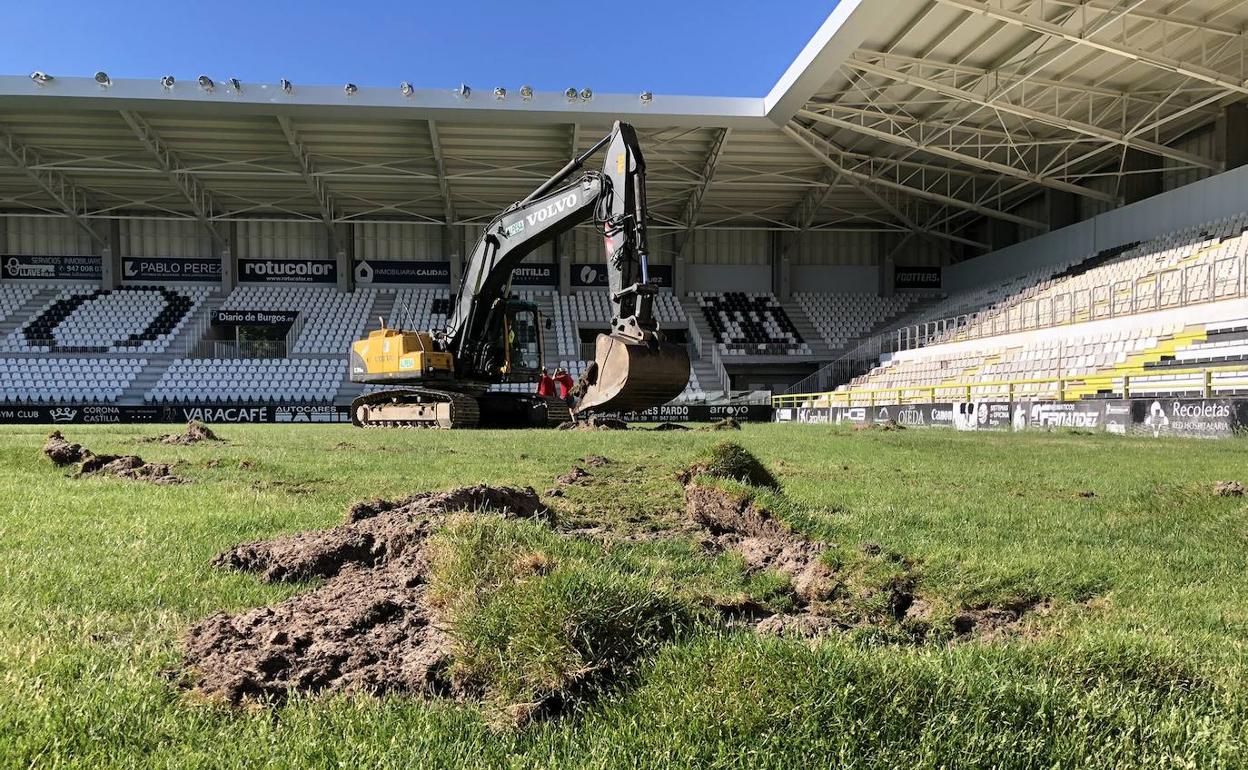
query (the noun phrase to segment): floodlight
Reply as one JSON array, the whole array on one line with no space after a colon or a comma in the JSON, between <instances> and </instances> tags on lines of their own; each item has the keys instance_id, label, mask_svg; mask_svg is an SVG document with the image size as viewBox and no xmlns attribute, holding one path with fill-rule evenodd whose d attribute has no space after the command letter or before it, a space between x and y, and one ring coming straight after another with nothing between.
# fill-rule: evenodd
<instances>
[{"instance_id":1,"label":"floodlight","mask_svg":"<svg viewBox=\"0 0 1248 770\"><path fill-rule=\"evenodd\" d=\"M344 85L344 90L347 96L351 96L355 95L358 91L358 86L353 83L348 83Z\"/></svg>"},{"instance_id":2,"label":"floodlight","mask_svg":"<svg viewBox=\"0 0 1248 770\"><path fill-rule=\"evenodd\" d=\"M30 77L32 81L41 86L46 84L54 79L53 76L47 74L41 71L35 71L31 73Z\"/></svg>"},{"instance_id":3,"label":"floodlight","mask_svg":"<svg viewBox=\"0 0 1248 770\"><path fill-rule=\"evenodd\" d=\"M287 79L284 78L280 80L280 87L282 91L288 94L292 93L293 89L293 84Z\"/></svg>"},{"instance_id":4,"label":"floodlight","mask_svg":"<svg viewBox=\"0 0 1248 770\"><path fill-rule=\"evenodd\" d=\"M501 101L506 99L507 93L506 88L500 86L493 89L493 94L496 100Z\"/></svg>"},{"instance_id":5,"label":"floodlight","mask_svg":"<svg viewBox=\"0 0 1248 770\"><path fill-rule=\"evenodd\" d=\"M525 84L520 89L520 96L524 101L528 101L532 99L534 94L533 88L529 85Z\"/></svg>"},{"instance_id":6,"label":"floodlight","mask_svg":"<svg viewBox=\"0 0 1248 770\"><path fill-rule=\"evenodd\" d=\"M108 87L112 85L111 77L105 72L99 71L95 73L94 78L95 82L102 87Z\"/></svg>"},{"instance_id":7,"label":"floodlight","mask_svg":"<svg viewBox=\"0 0 1248 770\"><path fill-rule=\"evenodd\" d=\"M640 95L640 100L642 104L651 104L654 98L652 92L648 91L643 91Z\"/></svg>"},{"instance_id":8,"label":"floodlight","mask_svg":"<svg viewBox=\"0 0 1248 770\"><path fill-rule=\"evenodd\" d=\"M576 87L570 87L565 90L564 94L567 99L571 101L576 99L578 93Z\"/></svg>"},{"instance_id":9,"label":"floodlight","mask_svg":"<svg viewBox=\"0 0 1248 770\"><path fill-rule=\"evenodd\" d=\"M464 83L461 83L456 92L461 98L466 99L470 98L472 91L471 87Z\"/></svg>"},{"instance_id":10,"label":"floodlight","mask_svg":"<svg viewBox=\"0 0 1248 770\"><path fill-rule=\"evenodd\" d=\"M581 99L585 101L589 101L593 98L593 94L592 90L588 88L581 89L580 95Z\"/></svg>"},{"instance_id":11,"label":"floodlight","mask_svg":"<svg viewBox=\"0 0 1248 770\"><path fill-rule=\"evenodd\" d=\"M169 89L173 88L175 84L175 78L171 75L168 75L161 77L160 82L163 88Z\"/></svg>"},{"instance_id":12,"label":"floodlight","mask_svg":"<svg viewBox=\"0 0 1248 770\"><path fill-rule=\"evenodd\" d=\"M197 80L199 87L205 91L213 91L215 88L215 82L209 77L205 75L200 75Z\"/></svg>"},{"instance_id":13,"label":"floodlight","mask_svg":"<svg viewBox=\"0 0 1248 770\"><path fill-rule=\"evenodd\" d=\"M405 81L400 84L400 90L403 96L410 97L414 92L414 88L410 82Z\"/></svg>"},{"instance_id":14,"label":"floodlight","mask_svg":"<svg viewBox=\"0 0 1248 770\"><path fill-rule=\"evenodd\" d=\"M231 88L237 93L241 93L243 89L241 81L235 77L231 77L229 81Z\"/></svg>"}]
</instances>

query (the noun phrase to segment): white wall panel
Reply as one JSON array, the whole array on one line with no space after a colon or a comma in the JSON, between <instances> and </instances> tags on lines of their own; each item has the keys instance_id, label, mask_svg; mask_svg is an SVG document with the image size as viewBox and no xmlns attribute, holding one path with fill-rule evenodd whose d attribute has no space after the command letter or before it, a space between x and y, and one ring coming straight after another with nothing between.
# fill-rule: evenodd
<instances>
[{"instance_id":1,"label":"white wall panel","mask_svg":"<svg viewBox=\"0 0 1248 770\"><path fill-rule=\"evenodd\" d=\"M353 226L355 243L355 259L371 259L401 261L420 261L443 260L448 257L443 245L443 230L442 226L408 223L383 222L379 223L358 223Z\"/></svg>"},{"instance_id":2,"label":"white wall panel","mask_svg":"<svg viewBox=\"0 0 1248 770\"><path fill-rule=\"evenodd\" d=\"M238 221L236 225L239 258L298 259L329 259L330 255L328 237L324 225L318 222L256 221Z\"/></svg>"},{"instance_id":3,"label":"white wall panel","mask_svg":"<svg viewBox=\"0 0 1248 770\"><path fill-rule=\"evenodd\" d=\"M60 217L41 217L15 216L6 218L5 228L6 235L3 252L9 254L51 256L67 256L88 255L98 253L89 236L68 218ZM103 232L104 223L99 223Z\"/></svg>"},{"instance_id":4,"label":"white wall panel","mask_svg":"<svg viewBox=\"0 0 1248 770\"><path fill-rule=\"evenodd\" d=\"M829 231L816 231L807 232L799 241L796 248L790 251L789 258L792 265L832 265L865 266L878 264L879 241L885 234L873 232Z\"/></svg>"},{"instance_id":5,"label":"white wall panel","mask_svg":"<svg viewBox=\"0 0 1248 770\"><path fill-rule=\"evenodd\" d=\"M215 254L211 237L197 221L183 220L158 220L128 219L119 221L123 256L162 257L211 257Z\"/></svg>"},{"instance_id":6,"label":"white wall panel","mask_svg":"<svg viewBox=\"0 0 1248 770\"><path fill-rule=\"evenodd\" d=\"M695 231L688 253L692 264L725 265L767 265L770 233L766 231L751 231L709 230L707 231Z\"/></svg>"}]
</instances>

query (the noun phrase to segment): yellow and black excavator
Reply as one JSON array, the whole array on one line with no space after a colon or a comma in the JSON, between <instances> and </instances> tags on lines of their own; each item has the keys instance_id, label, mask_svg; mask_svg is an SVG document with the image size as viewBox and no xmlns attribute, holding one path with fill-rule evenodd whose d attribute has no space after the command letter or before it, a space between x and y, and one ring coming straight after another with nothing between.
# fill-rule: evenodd
<instances>
[{"instance_id":1,"label":"yellow and black excavator","mask_svg":"<svg viewBox=\"0 0 1248 770\"><path fill-rule=\"evenodd\" d=\"M661 405L676 397L687 385L691 366L685 347L666 342L652 311L658 287L649 280L646 241L645 163L634 128L617 121L610 134L564 167L523 200L513 204L489 224L467 262L445 330L399 330L384 327L353 343L350 356L351 381L396 386L360 396L351 405L352 422L361 427L553 427L577 415L613 411L635 411ZM488 386L498 383L534 383L544 360L537 307L510 296L511 274L527 254L591 217L604 242L612 316L610 332L597 337L595 358L577 384L571 409L561 400L528 393L490 392ZM605 147L607 152L602 172L585 171L572 180L588 159Z\"/></svg>"}]
</instances>

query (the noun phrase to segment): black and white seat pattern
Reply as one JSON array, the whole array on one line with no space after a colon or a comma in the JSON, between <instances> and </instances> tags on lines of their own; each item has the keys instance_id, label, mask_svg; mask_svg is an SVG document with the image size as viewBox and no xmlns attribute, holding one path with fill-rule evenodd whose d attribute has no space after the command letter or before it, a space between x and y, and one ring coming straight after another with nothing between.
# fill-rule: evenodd
<instances>
[{"instance_id":1,"label":"black and white seat pattern","mask_svg":"<svg viewBox=\"0 0 1248 770\"><path fill-rule=\"evenodd\" d=\"M696 295L704 317L723 355L777 355L810 354L811 350L803 340L783 308L772 294L757 292L729 292L725 293L700 293Z\"/></svg>"}]
</instances>

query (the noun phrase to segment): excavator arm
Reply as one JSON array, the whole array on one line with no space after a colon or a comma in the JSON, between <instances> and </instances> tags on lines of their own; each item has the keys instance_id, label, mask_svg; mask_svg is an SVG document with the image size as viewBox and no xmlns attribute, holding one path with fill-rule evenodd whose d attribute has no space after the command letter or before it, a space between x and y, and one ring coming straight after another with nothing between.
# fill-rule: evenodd
<instances>
[{"instance_id":1,"label":"excavator arm","mask_svg":"<svg viewBox=\"0 0 1248 770\"><path fill-rule=\"evenodd\" d=\"M505 299L511 274L526 255L591 217L603 238L612 313L610 332L597 338L595 360L587 369L578 385L574 412L640 410L666 403L683 391L689 378L689 359L684 347L666 342L653 315L653 300L659 289L647 279L645 164L633 126L618 121L610 134L567 165L526 198L506 210L487 227L465 267L456 304L442 338L445 348L455 354L458 377L477 377L491 364L491 316ZM603 172L588 171L569 183L587 159L606 147Z\"/></svg>"}]
</instances>

